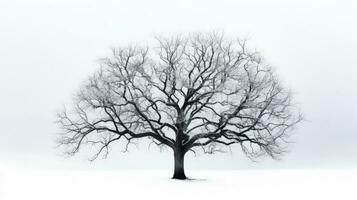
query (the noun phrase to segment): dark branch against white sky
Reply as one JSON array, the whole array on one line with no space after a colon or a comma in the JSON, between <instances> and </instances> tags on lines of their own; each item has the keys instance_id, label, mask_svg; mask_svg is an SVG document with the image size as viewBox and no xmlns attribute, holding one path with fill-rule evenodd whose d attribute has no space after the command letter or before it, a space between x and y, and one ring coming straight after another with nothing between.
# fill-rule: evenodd
<instances>
[{"instance_id":1,"label":"dark branch against white sky","mask_svg":"<svg viewBox=\"0 0 357 200\"><path fill-rule=\"evenodd\" d=\"M76 165L87 168L86 155L78 159L63 160L55 146L55 136L59 129L54 123L56 113L61 105L69 102L84 80L98 68L97 59L108 55L112 46L132 44L151 44L153 36L212 30L224 31L226 35L248 39L250 47L257 49L282 80L283 84L292 89L293 94L307 121L296 129L290 151L281 161L264 160L260 163L253 164L243 156L239 149L232 148L233 154L218 154L211 157L202 154L195 158L191 154L187 159L187 166L203 168L226 168L233 169L249 167L273 168L280 167L357 167L357 141L357 93L355 76L357 72L355 54L357 50L357 29L355 25L357 4L352 1L271 1L173 1L47 1L43 0L23 1L9 1L0 1L0 89L1 93L0 104L0 165L7 165L58 167ZM138 150L134 145L129 154L123 154L115 147L107 160L97 160L94 165L105 168L136 168L171 167L171 152L161 153L153 146L148 153L146 144L139 144Z\"/></svg>"}]
</instances>

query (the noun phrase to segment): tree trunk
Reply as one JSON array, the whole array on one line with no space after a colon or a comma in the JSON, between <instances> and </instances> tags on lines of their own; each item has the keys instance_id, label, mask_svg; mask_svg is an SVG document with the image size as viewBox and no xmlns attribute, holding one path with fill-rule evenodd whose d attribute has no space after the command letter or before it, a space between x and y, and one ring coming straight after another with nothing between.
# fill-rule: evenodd
<instances>
[{"instance_id":1,"label":"tree trunk","mask_svg":"<svg viewBox=\"0 0 357 200\"><path fill-rule=\"evenodd\" d=\"M186 179L186 176L184 170L184 157L185 153L181 150L174 150L174 172L173 179Z\"/></svg>"}]
</instances>

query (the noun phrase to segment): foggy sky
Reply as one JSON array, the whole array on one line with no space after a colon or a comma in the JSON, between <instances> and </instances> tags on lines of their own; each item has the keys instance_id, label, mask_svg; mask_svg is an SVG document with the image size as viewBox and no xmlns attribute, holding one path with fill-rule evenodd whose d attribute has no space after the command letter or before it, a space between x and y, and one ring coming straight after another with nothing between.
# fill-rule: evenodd
<instances>
[{"instance_id":1,"label":"foggy sky","mask_svg":"<svg viewBox=\"0 0 357 200\"><path fill-rule=\"evenodd\" d=\"M159 0L127 0L123 1L91 0L34 0L30 1L10 0L0 0L0 160L0 164L21 167L33 167L104 168L108 169L127 168L172 168L172 152L168 151L161 153L153 147L148 152L146 145L133 146L129 153L124 154L114 148L107 160L100 159L90 164L86 159L86 152L74 158L66 159L61 155L61 151L55 148L55 135L60 131L54 122L56 113L62 105L70 103L72 97L86 77L98 68L97 59L110 54L110 47L128 44L146 44L156 35L170 35L181 33L218 30L223 31L228 35L249 39L248 45L260 51L267 62L275 68L284 85L292 89L296 101L307 120L295 130L290 150L281 161L264 159L257 163L253 163L242 155L239 148L233 148L233 153L215 155L211 156L200 154L195 158L191 155L187 156L186 165L192 168L227 169L254 168L266 168L357 167L357 83L356 79L357 67L357 12L357 4L352 1L320 1L316 0L272 1L200 0L196 1L182 0L169 1Z\"/></svg>"}]
</instances>

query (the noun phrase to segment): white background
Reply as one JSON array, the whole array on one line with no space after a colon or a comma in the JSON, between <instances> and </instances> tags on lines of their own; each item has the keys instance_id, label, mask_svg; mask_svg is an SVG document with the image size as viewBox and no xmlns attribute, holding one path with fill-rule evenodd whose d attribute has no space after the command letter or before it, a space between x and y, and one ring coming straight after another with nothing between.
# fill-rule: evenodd
<instances>
[{"instance_id":1,"label":"white background","mask_svg":"<svg viewBox=\"0 0 357 200\"><path fill-rule=\"evenodd\" d=\"M326 192L324 198L336 194L335 189L345 196L345 189L350 189L352 195L352 181L356 180L355 169L357 165L357 95L356 84L357 62L356 58L357 46L357 1L339 0L294 0L290 1L276 0L267 1L203 0L190 1L138 0L64 0L60 1L48 0L0 0L0 167L0 190L10 199L9 193L16 194L19 198L27 194L24 190L33 194L43 187L54 190L63 195L70 186L77 187L65 176L75 176L81 189L94 187L86 177L94 176L95 184L99 185L98 194L108 195L115 194L117 178L109 178L109 194L104 192L106 184L98 173L103 173L107 170L128 169L172 169L172 152L160 152L153 147L149 152L145 144L132 148L128 154L123 154L115 148L107 160L99 160L93 163L87 161L88 151L69 159L63 157L54 142L58 129L54 123L56 111L64 104L69 103L82 82L98 67L96 60L109 54L109 48L117 45L150 43L154 35L168 35L191 32L219 30L233 37L248 38L250 46L260 51L270 65L275 67L284 84L293 90L295 98L307 120L295 132L289 153L280 161L264 160L254 163L244 157L237 147L232 154L219 154L212 156L200 155L196 158L191 155L186 156L187 170L203 170L241 169L226 180L229 186L222 184L221 189L227 192L234 188L237 192L236 197L249 197L248 193L258 195L281 193L289 195L293 198L304 199L301 189L316 195ZM241 174L246 182L250 180L244 172L248 169L295 169L320 170L324 178L319 182L319 176L313 175L311 183L309 172L279 171L275 180L273 171L268 177L284 189L266 188L256 173L252 174L254 182L246 185L239 181ZM204 190L212 191L216 182L211 181L188 189L208 197ZM74 175L79 170L89 170L88 175ZM160 176L166 181L166 173L160 171ZM337 172L325 174L324 170L337 170ZM212 181L221 176L215 171ZM113 172L113 177L122 177L118 172ZM257 192L252 188L254 184L258 184ZM240 186L248 192L241 194ZM21 170L20 175L9 175ZM46 172L41 172L26 173L33 170ZM79 195L78 191L73 189L73 193ZM61 173L67 174L62 178Z\"/></svg>"}]
</instances>

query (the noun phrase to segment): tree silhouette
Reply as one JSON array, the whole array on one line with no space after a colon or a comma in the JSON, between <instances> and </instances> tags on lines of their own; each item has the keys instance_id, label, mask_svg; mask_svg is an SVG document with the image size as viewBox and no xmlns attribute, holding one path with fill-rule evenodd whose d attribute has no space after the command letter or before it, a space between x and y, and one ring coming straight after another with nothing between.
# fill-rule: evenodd
<instances>
[{"instance_id":1,"label":"tree silhouette","mask_svg":"<svg viewBox=\"0 0 357 200\"><path fill-rule=\"evenodd\" d=\"M112 55L101 60L101 67L81 88L74 99L74 103L69 112L65 109L58 114L58 122L63 130L59 139L59 144L67 146L67 153L72 155L78 152L84 145L92 145L98 148L91 160L95 159L100 155L107 156L110 145L119 140L127 140L125 151L135 139L148 138L158 146L166 146L173 150L174 156L174 179L186 179L184 168L184 156L189 150L194 152L200 147L206 153L213 153L228 145L238 144L246 155L253 158L262 155L267 155L275 158L284 152L284 145L289 135L289 130L302 120L301 115L294 109L290 93L281 86L273 70L264 63L259 53L247 50L245 41L228 39L219 34L201 34L197 33L182 37L162 38L157 39L157 47L153 48L130 47L112 49Z\"/></svg>"}]
</instances>

